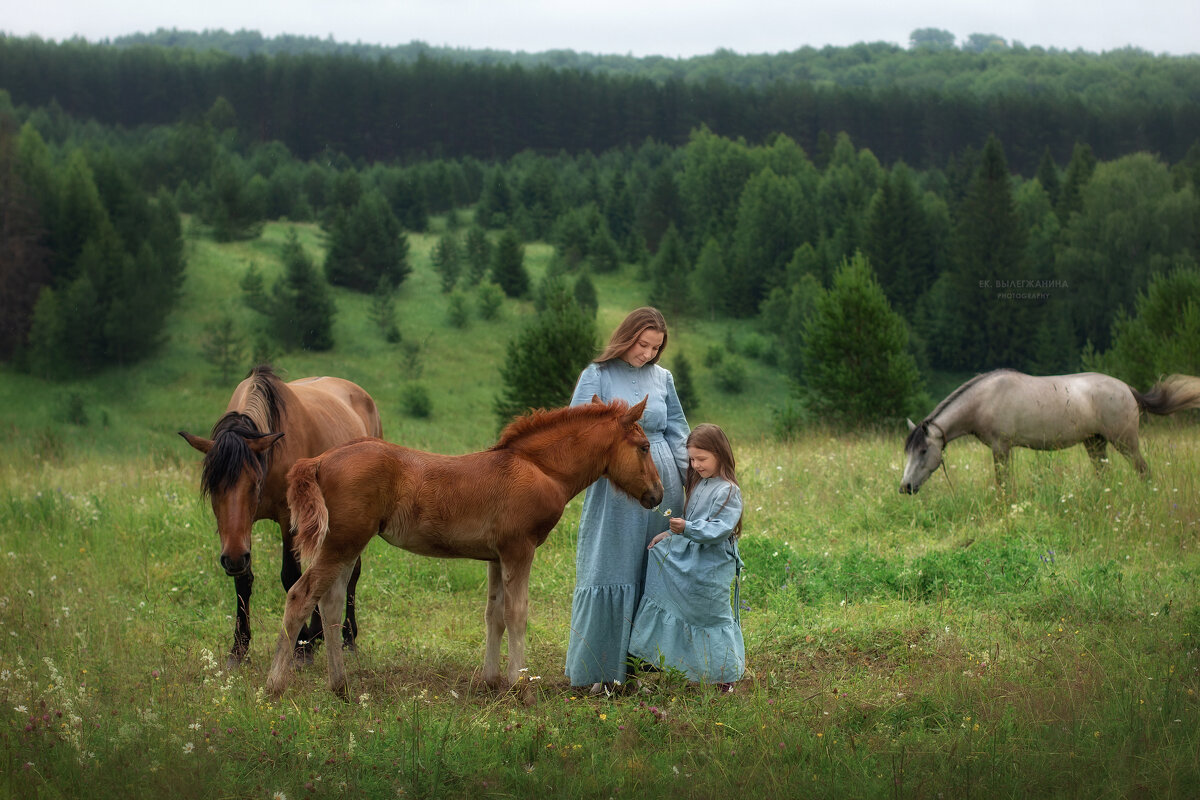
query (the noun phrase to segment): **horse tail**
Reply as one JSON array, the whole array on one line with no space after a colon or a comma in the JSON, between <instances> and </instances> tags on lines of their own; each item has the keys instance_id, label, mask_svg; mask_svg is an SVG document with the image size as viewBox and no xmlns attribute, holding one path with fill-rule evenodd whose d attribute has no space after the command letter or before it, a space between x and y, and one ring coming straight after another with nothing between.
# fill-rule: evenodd
<instances>
[{"instance_id":1,"label":"horse tail","mask_svg":"<svg viewBox=\"0 0 1200 800\"><path fill-rule=\"evenodd\" d=\"M1159 415L1169 415L1177 411L1200 407L1200 378L1174 373L1156 384L1143 394L1134 390L1133 393L1140 409Z\"/></svg>"},{"instance_id":2,"label":"horse tail","mask_svg":"<svg viewBox=\"0 0 1200 800\"><path fill-rule=\"evenodd\" d=\"M329 528L329 513L318 480L320 457L299 459L288 472L287 502L290 510L292 527L295 535L295 548L302 561L310 563L324 540Z\"/></svg>"}]
</instances>

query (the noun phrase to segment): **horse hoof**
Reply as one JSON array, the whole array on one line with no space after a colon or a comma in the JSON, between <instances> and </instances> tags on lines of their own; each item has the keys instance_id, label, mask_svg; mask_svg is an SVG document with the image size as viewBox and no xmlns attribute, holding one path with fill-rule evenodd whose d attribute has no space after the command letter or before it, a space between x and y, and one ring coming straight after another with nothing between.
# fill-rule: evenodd
<instances>
[{"instance_id":1,"label":"horse hoof","mask_svg":"<svg viewBox=\"0 0 1200 800\"><path fill-rule=\"evenodd\" d=\"M294 651L293 658L294 666L298 668L309 666L314 662L314 655L311 648L298 648Z\"/></svg>"},{"instance_id":2,"label":"horse hoof","mask_svg":"<svg viewBox=\"0 0 1200 800\"><path fill-rule=\"evenodd\" d=\"M356 642L352 640L343 641L342 647L345 652L357 653L358 650Z\"/></svg>"},{"instance_id":3,"label":"horse hoof","mask_svg":"<svg viewBox=\"0 0 1200 800\"><path fill-rule=\"evenodd\" d=\"M227 671L236 671L247 659L247 655L245 651L239 651L235 650L230 652L227 656L225 664Z\"/></svg>"},{"instance_id":4,"label":"horse hoof","mask_svg":"<svg viewBox=\"0 0 1200 800\"><path fill-rule=\"evenodd\" d=\"M338 698L344 702L349 704L351 701L348 685L344 683L336 687L332 686L330 688L331 692Z\"/></svg>"}]
</instances>

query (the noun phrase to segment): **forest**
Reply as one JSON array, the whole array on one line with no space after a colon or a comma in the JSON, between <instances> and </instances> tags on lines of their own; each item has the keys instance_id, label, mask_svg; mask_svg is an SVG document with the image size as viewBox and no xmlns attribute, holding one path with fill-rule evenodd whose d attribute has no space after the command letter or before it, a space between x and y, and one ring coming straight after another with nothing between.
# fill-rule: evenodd
<instances>
[{"instance_id":1,"label":"forest","mask_svg":"<svg viewBox=\"0 0 1200 800\"><path fill-rule=\"evenodd\" d=\"M654 58L613 68L528 64L424 49L409 59L350 47L329 53L316 39L273 54L221 52L221 36L160 36L103 44L0 37L0 317L0 357L43 376L133 362L152 351L184 271L181 214L219 240L253 238L267 220L317 221L329 240L324 268L304 278L368 292L394 292L407 275L405 233L426 231L431 214L472 220L439 242L448 291L496 284L512 297L539 291L505 275L489 247L512 254L521 242L546 241L555 247L555 271L579 283L588 274L631 268L651 300L673 315L746 320L767 343L752 354L794 377L811 410L837 385L818 385L821 362L850 362L857 374L906 374L865 416L913 414L928 376L1011 367L1044 374L1097 367L1144 386L1165 372L1200 372L1200 199L1200 61L1128 50L1098 55L1004 46L899 48L878 44L760 57L718 52L665 75ZM257 286L251 274L242 287L263 308L291 293L276 314L294 314L303 290ZM319 337L277 343L285 348L330 346ZM474 268L456 266L474 248Z\"/></svg>"}]
</instances>

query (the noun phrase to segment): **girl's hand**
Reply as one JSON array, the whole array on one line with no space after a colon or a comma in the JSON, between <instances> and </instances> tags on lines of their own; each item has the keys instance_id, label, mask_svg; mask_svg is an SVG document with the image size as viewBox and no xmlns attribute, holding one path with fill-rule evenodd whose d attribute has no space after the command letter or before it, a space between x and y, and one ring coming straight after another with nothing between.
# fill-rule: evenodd
<instances>
[{"instance_id":1,"label":"girl's hand","mask_svg":"<svg viewBox=\"0 0 1200 800\"><path fill-rule=\"evenodd\" d=\"M671 535L671 531L664 531L653 538L648 546L648 550L653 548L660 542L667 538Z\"/></svg>"},{"instance_id":2,"label":"girl's hand","mask_svg":"<svg viewBox=\"0 0 1200 800\"><path fill-rule=\"evenodd\" d=\"M673 517L669 521L669 527L672 533L683 533L686 522L685 518Z\"/></svg>"}]
</instances>

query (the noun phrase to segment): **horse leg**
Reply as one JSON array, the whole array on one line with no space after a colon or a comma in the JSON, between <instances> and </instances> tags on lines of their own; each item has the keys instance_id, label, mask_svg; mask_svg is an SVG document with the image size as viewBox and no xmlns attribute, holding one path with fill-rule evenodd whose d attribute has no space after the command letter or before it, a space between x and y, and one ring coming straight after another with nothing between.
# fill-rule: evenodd
<instances>
[{"instance_id":1,"label":"horse leg","mask_svg":"<svg viewBox=\"0 0 1200 800\"><path fill-rule=\"evenodd\" d=\"M294 535L291 529L289 519L278 520L282 533L282 563L280 577L285 593L290 591L301 576L301 566L294 549ZM296 660L306 664L312 661L315 643L322 635L322 627L319 612L314 610L311 622L302 625L293 644Z\"/></svg>"},{"instance_id":2,"label":"horse leg","mask_svg":"<svg viewBox=\"0 0 1200 800\"><path fill-rule=\"evenodd\" d=\"M355 596L356 586L361 574L361 557L356 560L347 588L345 614L345 620L342 630L343 648L356 651L356 640L358 633L358 627L355 612Z\"/></svg>"},{"instance_id":3,"label":"horse leg","mask_svg":"<svg viewBox=\"0 0 1200 800\"><path fill-rule=\"evenodd\" d=\"M276 696L281 695L288 683L295 641L304 622L337 575L337 565L327 566L322 564L319 555L317 560L294 584L288 592L281 629L277 639L275 651L267 682L267 691Z\"/></svg>"},{"instance_id":4,"label":"horse leg","mask_svg":"<svg viewBox=\"0 0 1200 800\"><path fill-rule=\"evenodd\" d=\"M251 636L248 613L250 597L252 592L253 576L251 569L247 568L246 572L234 578L236 598L236 611L234 633L234 641L227 659L227 668L234 669L242 663L248 652Z\"/></svg>"},{"instance_id":5,"label":"horse leg","mask_svg":"<svg viewBox=\"0 0 1200 800\"><path fill-rule=\"evenodd\" d=\"M1150 471L1147 463L1141 455L1136 433L1127 439L1117 438L1112 440L1113 447L1124 456L1130 460L1141 478L1146 479L1150 478Z\"/></svg>"},{"instance_id":6,"label":"horse leg","mask_svg":"<svg viewBox=\"0 0 1200 800\"><path fill-rule=\"evenodd\" d=\"M1097 434L1084 440L1084 445L1096 473L1098 477L1103 475L1106 464L1105 460L1106 454L1107 440L1103 435Z\"/></svg>"},{"instance_id":7,"label":"horse leg","mask_svg":"<svg viewBox=\"0 0 1200 800\"><path fill-rule=\"evenodd\" d=\"M351 563L331 566L329 570L334 576L328 588L318 601L324 626L325 639L327 643L336 642L341 624L339 616L347 599L347 586L358 565L358 559ZM326 645L329 689L344 700L349 700L343 654L339 646Z\"/></svg>"},{"instance_id":8,"label":"horse leg","mask_svg":"<svg viewBox=\"0 0 1200 800\"><path fill-rule=\"evenodd\" d=\"M505 629L505 595L501 564L497 562L488 562L488 592L485 613L485 657L482 675L482 680L492 689L498 688L500 681L499 663L501 642Z\"/></svg>"},{"instance_id":9,"label":"horse leg","mask_svg":"<svg viewBox=\"0 0 1200 800\"><path fill-rule=\"evenodd\" d=\"M528 609L529 578L534 552L534 547L524 543L506 556L502 554L501 567L504 585L504 622L508 632L508 679L511 686L519 686L519 693L523 704L531 705L533 701L532 687L525 665L525 652Z\"/></svg>"},{"instance_id":10,"label":"horse leg","mask_svg":"<svg viewBox=\"0 0 1200 800\"><path fill-rule=\"evenodd\" d=\"M1011 470L1010 465L1011 449L1006 446L995 445L992 449L995 478L998 487L1002 492L1008 489Z\"/></svg>"}]
</instances>

